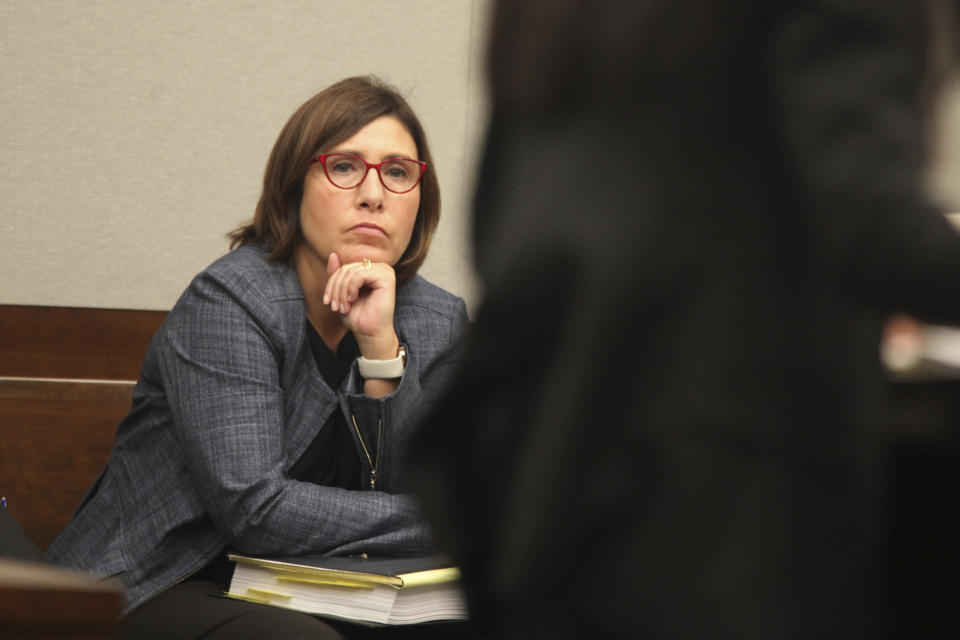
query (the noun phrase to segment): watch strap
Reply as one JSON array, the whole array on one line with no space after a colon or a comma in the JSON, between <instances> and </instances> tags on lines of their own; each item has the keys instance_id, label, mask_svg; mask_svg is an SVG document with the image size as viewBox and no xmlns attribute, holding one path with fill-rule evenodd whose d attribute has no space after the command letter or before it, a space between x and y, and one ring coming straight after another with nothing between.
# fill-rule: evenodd
<instances>
[{"instance_id":1,"label":"watch strap","mask_svg":"<svg viewBox=\"0 0 960 640\"><path fill-rule=\"evenodd\" d=\"M387 360L371 360L360 356L357 361L360 374L364 379L393 379L402 377L405 368L406 354L406 350L404 346L400 345L397 357Z\"/></svg>"}]
</instances>

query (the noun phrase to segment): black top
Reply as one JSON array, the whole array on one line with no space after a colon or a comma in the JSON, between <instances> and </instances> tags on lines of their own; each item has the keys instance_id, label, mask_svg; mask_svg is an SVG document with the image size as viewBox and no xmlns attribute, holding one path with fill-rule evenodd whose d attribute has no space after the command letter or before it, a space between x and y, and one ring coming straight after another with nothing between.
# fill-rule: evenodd
<instances>
[{"instance_id":1,"label":"black top","mask_svg":"<svg viewBox=\"0 0 960 640\"><path fill-rule=\"evenodd\" d=\"M293 479L347 489L359 489L361 485L361 469L360 458L349 430L351 425L338 407L329 417L324 426L300 458L289 471L289 476ZM329 387L334 390L338 389L348 374L353 361L359 354L359 348L352 333L348 332L339 344L335 355L325 344L311 324L307 321L307 335L319 371Z\"/></svg>"}]
</instances>

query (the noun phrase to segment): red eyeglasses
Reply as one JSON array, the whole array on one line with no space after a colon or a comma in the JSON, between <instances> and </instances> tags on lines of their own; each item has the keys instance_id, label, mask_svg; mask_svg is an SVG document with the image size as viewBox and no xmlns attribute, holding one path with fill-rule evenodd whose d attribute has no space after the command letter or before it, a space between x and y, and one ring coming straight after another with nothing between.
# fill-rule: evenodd
<instances>
[{"instance_id":1,"label":"red eyeglasses","mask_svg":"<svg viewBox=\"0 0 960 640\"><path fill-rule=\"evenodd\" d=\"M333 185L342 189L351 189L359 187L371 168L375 168L382 185L389 191L399 194L406 193L414 189L419 183L427 168L426 163L408 158L392 158L380 163L371 163L351 154L333 153L319 155L310 164L321 163L326 176Z\"/></svg>"}]
</instances>

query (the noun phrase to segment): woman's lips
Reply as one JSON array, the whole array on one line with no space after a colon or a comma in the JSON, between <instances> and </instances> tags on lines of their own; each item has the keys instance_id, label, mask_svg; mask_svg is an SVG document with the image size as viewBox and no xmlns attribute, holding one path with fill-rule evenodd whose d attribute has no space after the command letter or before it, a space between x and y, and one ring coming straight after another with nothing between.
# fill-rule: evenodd
<instances>
[{"instance_id":1,"label":"woman's lips","mask_svg":"<svg viewBox=\"0 0 960 640\"><path fill-rule=\"evenodd\" d=\"M361 223L350 228L349 231L363 235L369 235L381 237L386 237L386 233L384 229L377 225L370 223Z\"/></svg>"}]
</instances>

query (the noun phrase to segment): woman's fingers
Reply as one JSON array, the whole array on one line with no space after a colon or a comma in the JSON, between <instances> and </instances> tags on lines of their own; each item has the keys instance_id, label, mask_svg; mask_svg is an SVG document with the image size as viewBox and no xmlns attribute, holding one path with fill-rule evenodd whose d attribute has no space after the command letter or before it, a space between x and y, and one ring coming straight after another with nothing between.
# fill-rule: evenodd
<instances>
[{"instance_id":1,"label":"woman's fingers","mask_svg":"<svg viewBox=\"0 0 960 640\"><path fill-rule=\"evenodd\" d=\"M324 304L330 304L331 310L344 314L348 313L352 304L356 302L360 295L360 291L365 285L375 282L380 276L379 271L385 266L368 262L345 263L330 273L324 295ZM327 263L329 267L335 262L339 262L338 258ZM332 258L336 254L330 254Z\"/></svg>"},{"instance_id":2,"label":"woman's fingers","mask_svg":"<svg viewBox=\"0 0 960 640\"><path fill-rule=\"evenodd\" d=\"M331 252L328 258L327 269L328 276L323 297L323 304L331 304L331 285L333 280L332 275L338 271L341 266L341 261L339 255L335 252Z\"/></svg>"},{"instance_id":3,"label":"woman's fingers","mask_svg":"<svg viewBox=\"0 0 960 640\"><path fill-rule=\"evenodd\" d=\"M362 353L385 353L391 349L382 347L389 342L388 347L395 346L396 336L393 324L393 317L395 305L396 275L391 265L363 260L359 262L341 264L334 270L330 271L323 297L325 304L335 313L339 313L345 325L357 338ZM331 257L328 261L328 266L336 266L340 259Z\"/></svg>"},{"instance_id":4,"label":"woman's fingers","mask_svg":"<svg viewBox=\"0 0 960 640\"><path fill-rule=\"evenodd\" d=\"M348 305L354 302L358 299L361 287L365 285L369 282L376 279L377 275L373 271L373 264L368 260L357 265L353 265L349 272L345 275L343 283L345 294L345 299Z\"/></svg>"}]
</instances>

